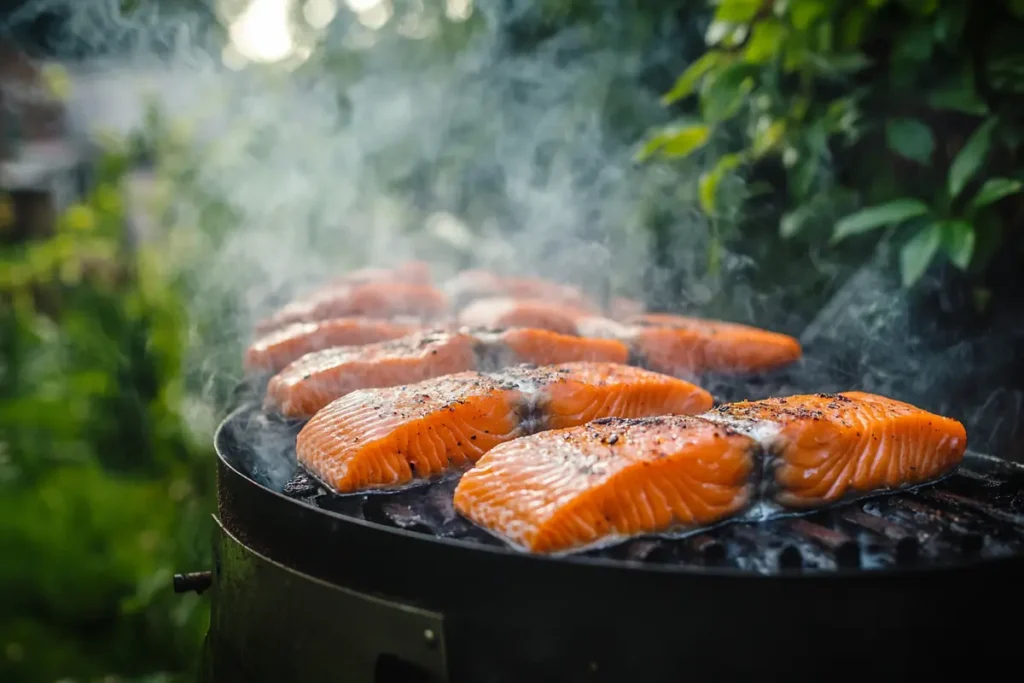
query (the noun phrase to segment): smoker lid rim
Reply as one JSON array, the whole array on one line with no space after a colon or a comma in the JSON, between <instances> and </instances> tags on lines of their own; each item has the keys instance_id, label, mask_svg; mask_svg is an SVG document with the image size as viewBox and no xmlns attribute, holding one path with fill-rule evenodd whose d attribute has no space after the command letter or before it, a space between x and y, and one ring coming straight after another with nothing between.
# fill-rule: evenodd
<instances>
[{"instance_id":1,"label":"smoker lid rim","mask_svg":"<svg viewBox=\"0 0 1024 683\"><path fill-rule=\"evenodd\" d=\"M934 565L892 566L879 569L861 568L854 569L842 568L825 571L816 571L783 569L773 573L763 573L731 567L712 567L650 563L632 560L574 555L551 556L518 551L510 547L483 545L455 538L445 538L380 524L318 507L266 487L243 472L225 455L226 449L222 447L226 427L241 414L260 409L256 403L245 403L228 413L214 432L214 447L221 465L247 484L288 504L293 504L326 516L337 522L413 542L433 543L463 552L481 552L523 562L539 564L567 564L605 570L624 570L728 579L803 580L876 580L884 576L902 580L942 574L967 573L982 567L988 568L1019 563L1024 555L1016 554L994 558L974 558ZM1024 465L990 455L967 451L970 457L1018 468L1024 473Z\"/></svg>"}]
</instances>

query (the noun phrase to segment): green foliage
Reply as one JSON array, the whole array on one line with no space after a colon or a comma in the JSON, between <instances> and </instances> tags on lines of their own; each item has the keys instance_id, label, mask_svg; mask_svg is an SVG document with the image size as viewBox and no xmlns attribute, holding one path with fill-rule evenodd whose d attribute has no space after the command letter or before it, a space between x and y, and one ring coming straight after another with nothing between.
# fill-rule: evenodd
<instances>
[{"instance_id":1,"label":"green foliage","mask_svg":"<svg viewBox=\"0 0 1024 683\"><path fill-rule=\"evenodd\" d=\"M7 245L0 250L0 344L0 552L0 679L7 681L100 680L109 677L145 677L155 681L188 680L207 622L205 600L171 593L171 573L208 565L211 500L209 444L195 439L182 413L184 396L183 353L187 323L181 298L163 270L151 267L150 249L166 253L161 244L129 248L122 188L134 152L124 143L111 140L97 167L98 180L85 199L61 216L52 237Z\"/></svg>"},{"instance_id":2,"label":"green foliage","mask_svg":"<svg viewBox=\"0 0 1024 683\"><path fill-rule=\"evenodd\" d=\"M903 243L900 262L905 285L912 286L936 259L944 258L958 270L982 273L1005 236L1001 228L1007 201L1022 192L1015 161L1019 137L1008 117L984 95L994 88L1009 92L1019 63L1011 30L996 35L979 65L971 44L989 11L1019 16L1019 3L990 0L995 5L914 0L709 0L710 23L705 36L707 51L692 63L663 96L663 103L685 116L697 116L685 130L708 130L704 138L725 142L711 146L695 162L708 167L700 182L700 207L713 219L724 211L715 189L728 176L743 177L752 182L768 182L778 199L778 233L785 239L832 245L838 250L873 239L897 239ZM679 157L654 142L667 133L659 131L644 148L645 156ZM853 212L835 219L835 207L847 205L854 200ZM743 225L753 230L764 223L763 214ZM988 74L987 90L974 80L977 74ZM747 199L740 197L731 200L742 208Z\"/></svg>"}]
</instances>

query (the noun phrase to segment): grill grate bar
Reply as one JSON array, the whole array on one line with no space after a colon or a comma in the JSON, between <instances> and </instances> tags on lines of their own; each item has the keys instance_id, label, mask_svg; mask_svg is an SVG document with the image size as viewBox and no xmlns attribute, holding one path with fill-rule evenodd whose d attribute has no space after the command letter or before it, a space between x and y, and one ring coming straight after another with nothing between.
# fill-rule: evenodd
<instances>
[{"instance_id":1,"label":"grill grate bar","mask_svg":"<svg viewBox=\"0 0 1024 683\"><path fill-rule=\"evenodd\" d=\"M642 537L608 548L590 551L585 555L620 559L636 562L698 567L731 567L762 573L886 567L896 565L942 564L975 557L1024 552L1024 467L980 457L974 470L968 462L960 472L930 487L852 502L839 507L767 522L728 524L679 538ZM440 537L453 538L485 545L502 545L501 541L457 515L450 501L457 480L445 480L395 493L338 496L324 490L317 482L297 468L295 477L284 486L283 493L311 505L352 517Z\"/></svg>"},{"instance_id":2,"label":"grill grate bar","mask_svg":"<svg viewBox=\"0 0 1024 683\"><path fill-rule=\"evenodd\" d=\"M987 503L973 499L969 497L947 491L930 489L917 492L917 494L931 500L957 507L962 506L981 513L993 519L1020 527L1024 526L1024 515L1014 514L997 508Z\"/></svg>"}]
</instances>

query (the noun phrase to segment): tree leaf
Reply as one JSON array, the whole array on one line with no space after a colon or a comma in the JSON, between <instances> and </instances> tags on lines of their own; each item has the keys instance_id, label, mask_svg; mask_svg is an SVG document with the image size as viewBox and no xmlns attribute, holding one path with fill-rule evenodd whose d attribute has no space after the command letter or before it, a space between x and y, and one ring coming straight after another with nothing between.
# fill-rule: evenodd
<instances>
[{"instance_id":1,"label":"tree leaf","mask_svg":"<svg viewBox=\"0 0 1024 683\"><path fill-rule=\"evenodd\" d=\"M996 118L989 118L977 128L960 151L950 167L948 177L948 186L951 199L956 198L980 167L988 153L991 143L991 134L996 122Z\"/></svg>"},{"instance_id":2,"label":"tree leaf","mask_svg":"<svg viewBox=\"0 0 1024 683\"><path fill-rule=\"evenodd\" d=\"M806 31L814 22L825 14L828 8L825 0L794 0L790 3L789 12L790 19L795 29L801 31Z\"/></svg>"},{"instance_id":3,"label":"tree leaf","mask_svg":"<svg viewBox=\"0 0 1024 683\"><path fill-rule=\"evenodd\" d=\"M987 112L987 106L978 96L973 83L973 75L968 71L964 71L939 88L932 90L928 97L928 105L935 109L959 112L977 116L984 116Z\"/></svg>"},{"instance_id":4,"label":"tree leaf","mask_svg":"<svg viewBox=\"0 0 1024 683\"><path fill-rule=\"evenodd\" d=\"M834 231L831 242L835 243L850 236L888 225L899 224L911 218L926 215L929 211L929 207L919 200L911 198L902 198L878 205L862 209L846 216L837 222Z\"/></svg>"},{"instance_id":5,"label":"tree leaf","mask_svg":"<svg viewBox=\"0 0 1024 683\"><path fill-rule=\"evenodd\" d=\"M914 285L926 271L934 258L942 241L942 232L938 223L927 223L911 238L905 243L901 249L899 257L903 286L908 288Z\"/></svg>"},{"instance_id":6,"label":"tree leaf","mask_svg":"<svg viewBox=\"0 0 1024 683\"><path fill-rule=\"evenodd\" d=\"M669 158L677 158L686 157L706 143L710 135L711 129L707 126L700 125L691 127L678 131L667 140L662 149L662 153Z\"/></svg>"},{"instance_id":7,"label":"tree leaf","mask_svg":"<svg viewBox=\"0 0 1024 683\"><path fill-rule=\"evenodd\" d=\"M889 148L898 154L906 158L922 164L929 164L934 150L934 140L930 128L916 119L900 118L891 120L886 124L886 137Z\"/></svg>"},{"instance_id":8,"label":"tree leaf","mask_svg":"<svg viewBox=\"0 0 1024 683\"><path fill-rule=\"evenodd\" d=\"M750 64L732 64L713 77L705 80L701 96L701 111L703 119L710 122L720 122L731 118L737 114L753 85L753 80L751 76L752 68Z\"/></svg>"},{"instance_id":9,"label":"tree leaf","mask_svg":"<svg viewBox=\"0 0 1024 683\"><path fill-rule=\"evenodd\" d=\"M735 23L744 23L753 19L764 4L764 0L722 0L719 5L713 18L717 21Z\"/></svg>"},{"instance_id":10,"label":"tree leaf","mask_svg":"<svg viewBox=\"0 0 1024 683\"><path fill-rule=\"evenodd\" d=\"M659 152L666 157L673 158L685 157L706 143L710 135L710 127L702 125L691 125L693 126L681 127L675 126L664 129L649 139L633 158L637 161L644 161Z\"/></svg>"},{"instance_id":11,"label":"tree leaf","mask_svg":"<svg viewBox=\"0 0 1024 683\"><path fill-rule=\"evenodd\" d=\"M800 233L809 219L813 216L813 212L808 205L804 204L797 208L783 215L780 221L779 230L780 236L784 239L788 239Z\"/></svg>"},{"instance_id":12,"label":"tree leaf","mask_svg":"<svg viewBox=\"0 0 1024 683\"><path fill-rule=\"evenodd\" d=\"M759 157L776 148L783 137L785 133L785 120L778 120L771 123L769 117L764 117L764 123L757 125L753 138L751 150L754 156Z\"/></svg>"},{"instance_id":13,"label":"tree leaf","mask_svg":"<svg viewBox=\"0 0 1024 683\"><path fill-rule=\"evenodd\" d=\"M978 209L993 203L1001 199L1019 192L1024 188L1024 183L1018 180L1007 178L990 178L980 189L973 199L971 204L973 208Z\"/></svg>"},{"instance_id":14,"label":"tree leaf","mask_svg":"<svg viewBox=\"0 0 1024 683\"><path fill-rule=\"evenodd\" d=\"M847 53L835 54L824 57L815 55L809 62L816 71L824 75L851 74L861 70L871 63L866 56L858 52L851 52Z\"/></svg>"},{"instance_id":15,"label":"tree leaf","mask_svg":"<svg viewBox=\"0 0 1024 683\"><path fill-rule=\"evenodd\" d=\"M966 270L970 264L974 252L975 242L975 227L970 223L963 220L950 220L941 223L942 245L951 262L962 270Z\"/></svg>"},{"instance_id":16,"label":"tree leaf","mask_svg":"<svg viewBox=\"0 0 1024 683\"><path fill-rule=\"evenodd\" d=\"M786 35L786 28L780 21L773 19L759 22L755 25L749 41L744 52L744 57L749 63L762 64L770 61L777 55Z\"/></svg>"},{"instance_id":17,"label":"tree leaf","mask_svg":"<svg viewBox=\"0 0 1024 683\"><path fill-rule=\"evenodd\" d=\"M721 157L712 170L703 174L699 182L699 198L701 207L706 215L714 215L716 208L717 188L725 174L736 167L742 159L741 154L729 154Z\"/></svg>"},{"instance_id":18,"label":"tree leaf","mask_svg":"<svg viewBox=\"0 0 1024 683\"><path fill-rule=\"evenodd\" d=\"M720 51L709 51L693 62L679 77L671 89L661 99L662 105L669 105L692 94L701 78L711 69L720 63L723 55Z\"/></svg>"}]
</instances>

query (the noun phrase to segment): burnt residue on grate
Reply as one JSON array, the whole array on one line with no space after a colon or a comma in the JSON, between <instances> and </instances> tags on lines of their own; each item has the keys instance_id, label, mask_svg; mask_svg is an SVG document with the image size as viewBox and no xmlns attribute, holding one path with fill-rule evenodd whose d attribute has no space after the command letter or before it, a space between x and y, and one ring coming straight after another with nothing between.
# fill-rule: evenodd
<instances>
[{"instance_id":1,"label":"burnt residue on grate","mask_svg":"<svg viewBox=\"0 0 1024 683\"><path fill-rule=\"evenodd\" d=\"M633 562L708 567L727 567L759 573L871 569L951 564L974 558L995 558L1024 552L1024 467L970 452L959 472L934 485L899 494L875 497L810 514L759 523L730 523L681 538L642 537L583 555ZM294 475L282 488L267 481L258 482L304 503L346 516L429 535L495 546L503 543L458 515L451 501L457 478L450 478L392 493L371 493L341 496L331 493L296 465L294 450L274 453L273 457L283 459ZM253 474L267 469L264 459L253 457ZM294 435L294 424L281 427Z\"/></svg>"}]
</instances>

